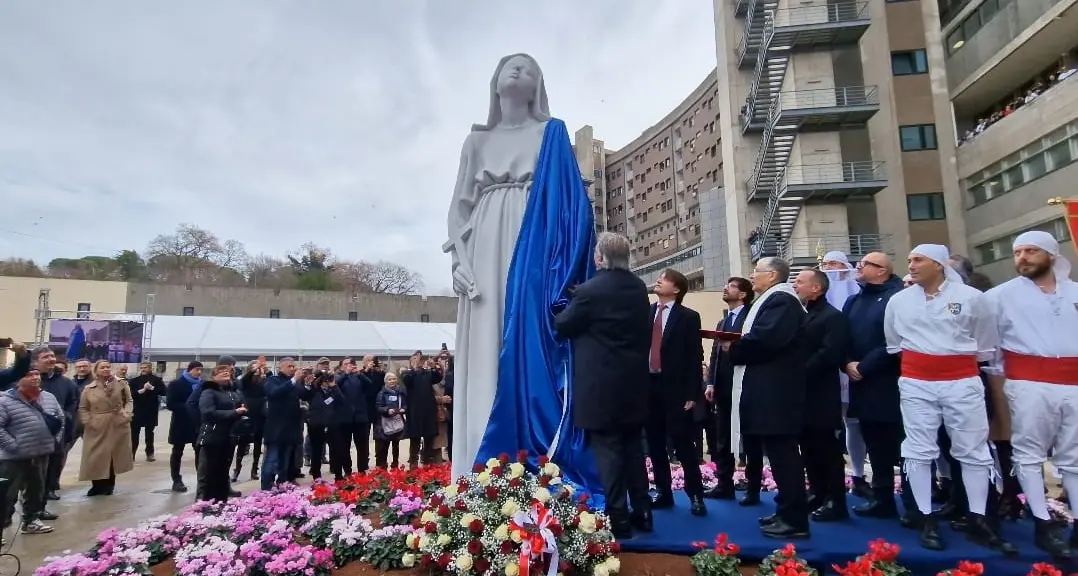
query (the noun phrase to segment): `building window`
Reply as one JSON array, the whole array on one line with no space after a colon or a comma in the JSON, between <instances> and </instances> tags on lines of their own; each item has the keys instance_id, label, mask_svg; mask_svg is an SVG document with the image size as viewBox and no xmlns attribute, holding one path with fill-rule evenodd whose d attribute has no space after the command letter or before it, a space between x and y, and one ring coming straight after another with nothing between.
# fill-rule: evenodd
<instances>
[{"instance_id":1,"label":"building window","mask_svg":"<svg viewBox=\"0 0 1078 576\"><path fill-rule=\"evenodd\" d=\"M420 318L420 322L425 323L429 323L430 319L429 314L423 313L425 314L421 314Z\"/></svg>"},{"instance_id":2,"label":"building window","mask_svg":"<svg viewBox=\"0 0 1078 576\"><path fill-rule=\"evenodd\" d=\"M182 315L185 316L194 316L195 314L195 308L191 306L185 306L182 311Z\"/></svg>"},{"instance_id":3,"label":"building window","mask_svg":"<svg viewBox=\"0 0 1078 576\"><path fill-rule=\"evenodd\" d=\"M931 193L927 194L915 194L907 196L908 220L913 221L941 220L945 219L945 211L943 195L940 193Z\"/></svg>"},{"instance_id":4,"label":"building window","mask_svg":"<svg viewBox=\"0 0 1078 576\"><path fill-rule=\"evenodd\" d=\"M934 124L926 124L922 125L900 126L900 142L902 151L933 150L937 148L936 133Z\"/></svg>"},{"instance_id":5,"label":"building window","mask_svg":"<svg viewBox=\"0 0 1078 576\"><path fill-rule=\"evenodd\" d=\"M966 187L971 205L976 206L1016 189L1034 180L1078 161L1078 120L1058 129L974 174L967 180Z\"/></svg>"},{"instance_id":6,"label":"building window","mask_svg":"<svg viewBox=\"0 0 1078 576\"><path fill-rule=\"evenodd\" d=\"M1059 242L1071 240L1070 233L1065 218L1058 218L1033 227L978 245L975 250L979 265L989 264L1001 260L1011 258L1013 253L1013 244L1017 236L1025 232L1034 230L1048 232Z\"/></svg>"},{"instance_id":7,"label":"building window","mask_svg":"<svg viewBox=\"0 0 1078 576\"><path fill-rule=\"evenodd\" d=\"M348 320L351 321L358 321L358 313L354 311L352 311L348 313Z\"/></svg>"},{"instance_id":8,"label":"building window","mask_svg":"<svg viewBox=\"0 0 1078 576\"><path fill-rule=\"evenodd\" d=\"M280 310L278 309L271 309L269 313L269 317L275 319L279 319L280 317Z\"/></svg>"},{"instance_id":9,"label":"building window","mask_svg":"<svg viewBox=\"0 0 1078 576\"><path fill-rule=\"evenodd\" d=\"M91 304L89 303L77 303L77 313L76 318L82 320L86 320L90 318Z\"/></svg>"},{"instance_id":10,"label":"building window","mask_svg":"<svg viewBox=\"0 0 1078 576\"><path fill-rule=\"evenodd\" d=\"M891 57L892 71L895 76L923 74L928 72L928 68L926 52L922 49L908 51L892 52Z\"/></svg>"}]
</instances>

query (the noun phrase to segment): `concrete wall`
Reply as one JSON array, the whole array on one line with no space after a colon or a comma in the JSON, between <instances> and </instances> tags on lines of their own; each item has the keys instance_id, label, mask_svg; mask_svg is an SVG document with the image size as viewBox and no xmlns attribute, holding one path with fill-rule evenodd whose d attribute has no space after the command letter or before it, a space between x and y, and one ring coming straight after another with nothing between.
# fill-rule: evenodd
<instances>
[{"instance_id":1,"label":"concrete wall","mask_svg":"<svg viewBox=\"0 0 1078 576\"><path fill-rule=\"evenodd\" d=\"M35 312L38 307L38 297L41 289L50 289L49 306L57 315L62 314L73 319L80 303L90 304L90 312L109 313L122 313L126 311L127 283L47 278L33 278L0 276L0 337L9 337L32 344L35 334Z\"/></svg>"},{"instance_id":2,"label":"concrete wall","mask_svg":"<svg viewBox=\"0 0 1078 576\"><path fill-rule=\"evenodd\" d=\"M950 87L953 91L965 82L990 60L1007 57L1000 51L1005 47L1061 0L1016 0L1009 3L970 38L966 39L962 48L949 56L946 63L946 69ZM960 23L961 18L956 18L954 24Z\"/></svg>"},{"instance_id":3,"label":"concrete wall","mask_svg":"<svg viewBox=\"0 0 1078 576\"><path fill-rule=\"evenodd\" d=\"M428 297L379 294L359 294L354 298L347 292L331 292L195 286L189 291L184 286L131 283L127 288L127 312L144 313L147 293L155 294L155 314L182 315L185 307L194 307L194 315L263 318L269 318L271 310L278 310L281 318L349 320L349 312L356 312L359 321L381 321L418 322L425 319L430 322L455 322L458 300L454 297L432 296Z\"/></svg>"}]
</instances>

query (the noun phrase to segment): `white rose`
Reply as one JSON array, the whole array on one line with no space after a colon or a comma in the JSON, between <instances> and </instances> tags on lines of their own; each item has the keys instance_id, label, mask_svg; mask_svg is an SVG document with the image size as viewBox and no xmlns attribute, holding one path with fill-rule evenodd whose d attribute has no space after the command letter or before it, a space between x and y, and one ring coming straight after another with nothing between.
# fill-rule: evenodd
<instances>
[{"instance_id":1,"label":"white rose","mask_svg":"<svg viewBox=\"0 0 1078 576\"><path fill-rule=\"evenodd\" d=\"M495 538L499 541L504 541L509 537L508 526L507 524L500 524L494 533Z\"/></svg>"},{"instance_id":2,"label":"white rose","mask_svg":"<svg viewBox=\"0 0 1078 576\"><path fill-rule=\"evenodd\" d=\"M620 571L620 560L614 556L610 556L604 563L608 569L611 574L615 574Z\"/></svg>"},{"instance_id":3,"label":"white rose","mask_svg":"<svg viewBox=\"0 0 1078 576\"><path fill-rule=\"evenodd\" d=\"M408 534L406 538L406 546L411 549L415 549L418 548L419 539L416 534Z\"/></svg>"},{"instance_id":4,"label":"white rose","mask_svg":"<svg viewBox=\"0 0 1078 576\"><path fill-rule=\"evenodd\" d=\"M467 572L472 568L473 564L473 559L471 555L467 554L463 554L456 559L456 566L462 571Z\"/></svg>"},{"instance_id":5,"label":"white rose","mask_svg":"<svg viewBox=\"0 0 1078 576\"><path fill-rule=\"evenodd\" d=\"M486 466L488 470L501 466L500 461L496 458L491 458L486 462Z\"/></svg>"},{"instance_id":6,"label":"white rose","mask_svg":"<svg viewBox=\"0 0 1078 576\"><path fill-rule=\"evenodd\" d=\"M594 567L593 572L593 576L609 576L610 573L607 567L603 564L598 564Z\"/></svg>"},{"instance_id":7,"label":"white rose","mask_svg":"<svg viewBox=\"0 0 1078 576\"><path fill-rule=\"evenodd\" d=\"M423 512L421 516L421 522L425 524L432 522L436 522L438 518L436 514L432 511L428 510Z\"/></svg>"},{"instance_id":8,"label":"white rose","mask_svg":"<svg viewBox=\"0 0 1078 576\"><path fill-rule=\"evenodd\" d=\"M533 494L533 498L541 503L547 503L551 498L551 494L546 488L540 487L535 490Z\"/></svg>"},{"instance_id":9,"label":"white rose","mask_svg":"<svg viewBox=\"0 0 1078 576\"><path fill-rule=\"evenodd\" d=\"M511 517L520 510L520 508L516 501L512 499L508 499L502 506L500 510L501 514L506 517Z\"/></svg>"},{"instance_id":10,"label":"white rose","mask_svg":"<svg viewBox=\"0 0 1078 576\"><path fill-rule=\"evenodd\" d=\"M510 478L518 478L524 475L525 471L525 467L521 464L517 462L515 462L509 465L509 474Z\"/></svg>"},{"instance_id":11,"label":"white rose","mask_svg":"<svg viewBox=\"0 0 1078 576\"><path fill-rule=\"evenodd\" d=\"M549 476L560 476L560 469L557 465L552 462L549 462L543 466L542 472Z\"/></svg>"},{"instance_id":12,"label":"white rose","mask_svg":"<svg viewBox=\"0 0 1078 576\"><path fill-rule=\"evenodd\" d=\"M452 484L447 486L443 489L443 494L448 498L455 498L458 494L457 484Z\"/></svg>"},{"instance_id":13,"label":"white rose","mask_svg":"<svg viewBox=\"0 0 1078 576\"><path fill-rule=\"evenodd\" d=\"M595 532L597 528L596 525L596 516L588 512L580 512L578 527L580 531L586 534L591 534Z\"/></svg>"},{"instance_id":14,"label":"white rose","mask_svg":"<svg viewBox=\"0 0 1078 576\"><path fill-rule=\"evenodd\" d=\"M420 549L427 550L429 549L430 540L427 534L420 537L418 545Z\"/></svg>"},{"instance_id":15,"label":"white rose","mask_svg":"<svg viewBox=\"0 0 1078 576\"><path fill-rule=\"evenodd\" d=\"M410 568L414 566L416 558L414 554L410 553L405 553L402 558L401 562L404 568Z\"/></svg>"},{"instance_id":16,"label":"white rose","mask_svg":"<svg viewBox=\"0 0 1078 576\"><path fill-rule=\"evenodd\" d=\"M504 568L504 572L505 576L517 576L519 573L519 568L517 564L510 561Z\"/></svg>"},{"instance_id":17,"label":"white rose","mask_svg":"<svg viewBox=\"0 0 1078 576\"><path fill-rule=\"evenodd\" d=\"M477 480L480 485L485 487L489 485L491 481L491 474L486 471L481 471L477 476Z\"/></svg>"},{"instance_id":18,"label":"white rose","mask_svg":"<svg viewBox=\"0 0 1078 576\"><path fill-rule=\"evenodd\" d=\"M461 518L459 523L462 528L468 528L474 520L478 519L477 515L470 513L465 513Z\"/></svg>"},{"instance_id":19,"label":"white rose","mask_svg":"<svg viewBox=\"0 0 1078 576\"><path fill-rule=\"evenodd\" d=\"M445 534L438 535L437 542L438 546L444 547L451 542L451 537Z\"/></svg>"},{"instance_id":20,"label":"white rose","mask_svg":"<svg viewBox=\"0 0 1078 576\"><path fill-rule=\"evenodd\" d=\"M560 477L553 477L549 479L548 483L551 485L558 485L562 483L562 481Z\"/></svg>"}]
</instances>

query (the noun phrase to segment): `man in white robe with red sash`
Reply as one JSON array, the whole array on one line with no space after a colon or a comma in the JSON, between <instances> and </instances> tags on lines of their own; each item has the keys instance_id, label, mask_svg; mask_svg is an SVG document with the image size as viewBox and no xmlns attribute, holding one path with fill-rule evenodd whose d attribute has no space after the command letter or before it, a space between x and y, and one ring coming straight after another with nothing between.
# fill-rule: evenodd
<instances>
[{"instance_id":1,"label":"man in white robe with red sash","mask_svg":"<svg viewBox=\"0 0 1078 576\"><path fill-rule=\"evenodd\" d=\"M1035 520L1035 544L1057 559L1071 558L1074 554L1050 519L1044 492L1043 466L1051 449L1055 468L1062 473L1064 485L1071 496L1072 510L1078 509L1078 424L1078 285L1069 279L1071 264L1060 254L1058 242L1047 232L1029 231L1019 235L1013 243L1014 262L1018 276L989 291L986 295L994 310L999 330L999 355L987 370L992 387L1003 390L1009 406L1014 470L1002 470L1003 474L1016 474ZM1071 545L1078 543L1078 532L1072 532Z\"/></svg>"},{"instance_id":2,"label":"man in white robe with red sash","mask_svg":"<svg viewBox=\"0 0 1078 576\"><path fill-rule=\"evenodd\" d=\"M1016 549L1000 537L997 523L985 517L989 486L995 469L988 442L989 429L983 384L979 376L979 362L993 360L998 341L996 323L990 303L981 292L964 284L959 274L948 265L949 251L944 245L922 244L910 252L909 271L914 284L892 296L886 308L884 326L888 353L901 355L901 376L898 381L905 437L901 447L905 470L922 521L920 543L927 549L939 550L945 547L938 530L938 518L932 510L932 463L940 455L938 436L941 423L952 440L951 454L962 466L970 513L966 533L972 541L1008 554L1017 553Z\"/></svg>"}]
</instances>

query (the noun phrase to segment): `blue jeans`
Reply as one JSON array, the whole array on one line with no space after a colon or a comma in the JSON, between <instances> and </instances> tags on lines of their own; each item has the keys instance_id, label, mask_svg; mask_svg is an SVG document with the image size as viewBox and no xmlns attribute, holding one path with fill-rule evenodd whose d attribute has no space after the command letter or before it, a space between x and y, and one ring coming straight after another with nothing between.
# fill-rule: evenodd
<instances>
[{"instance_id":1,"label":"blue jeans","mask_svg":"<svg viewBox=\"0 0 1078 576\"><path fill-rule=\"evenodd\" d=\"M290 443L266 443L264 458L262 462L260 478L262 490L270 490L275 484L287 482L290 478L293 461L297 446Z\"/></svg>"}]
</instances>

